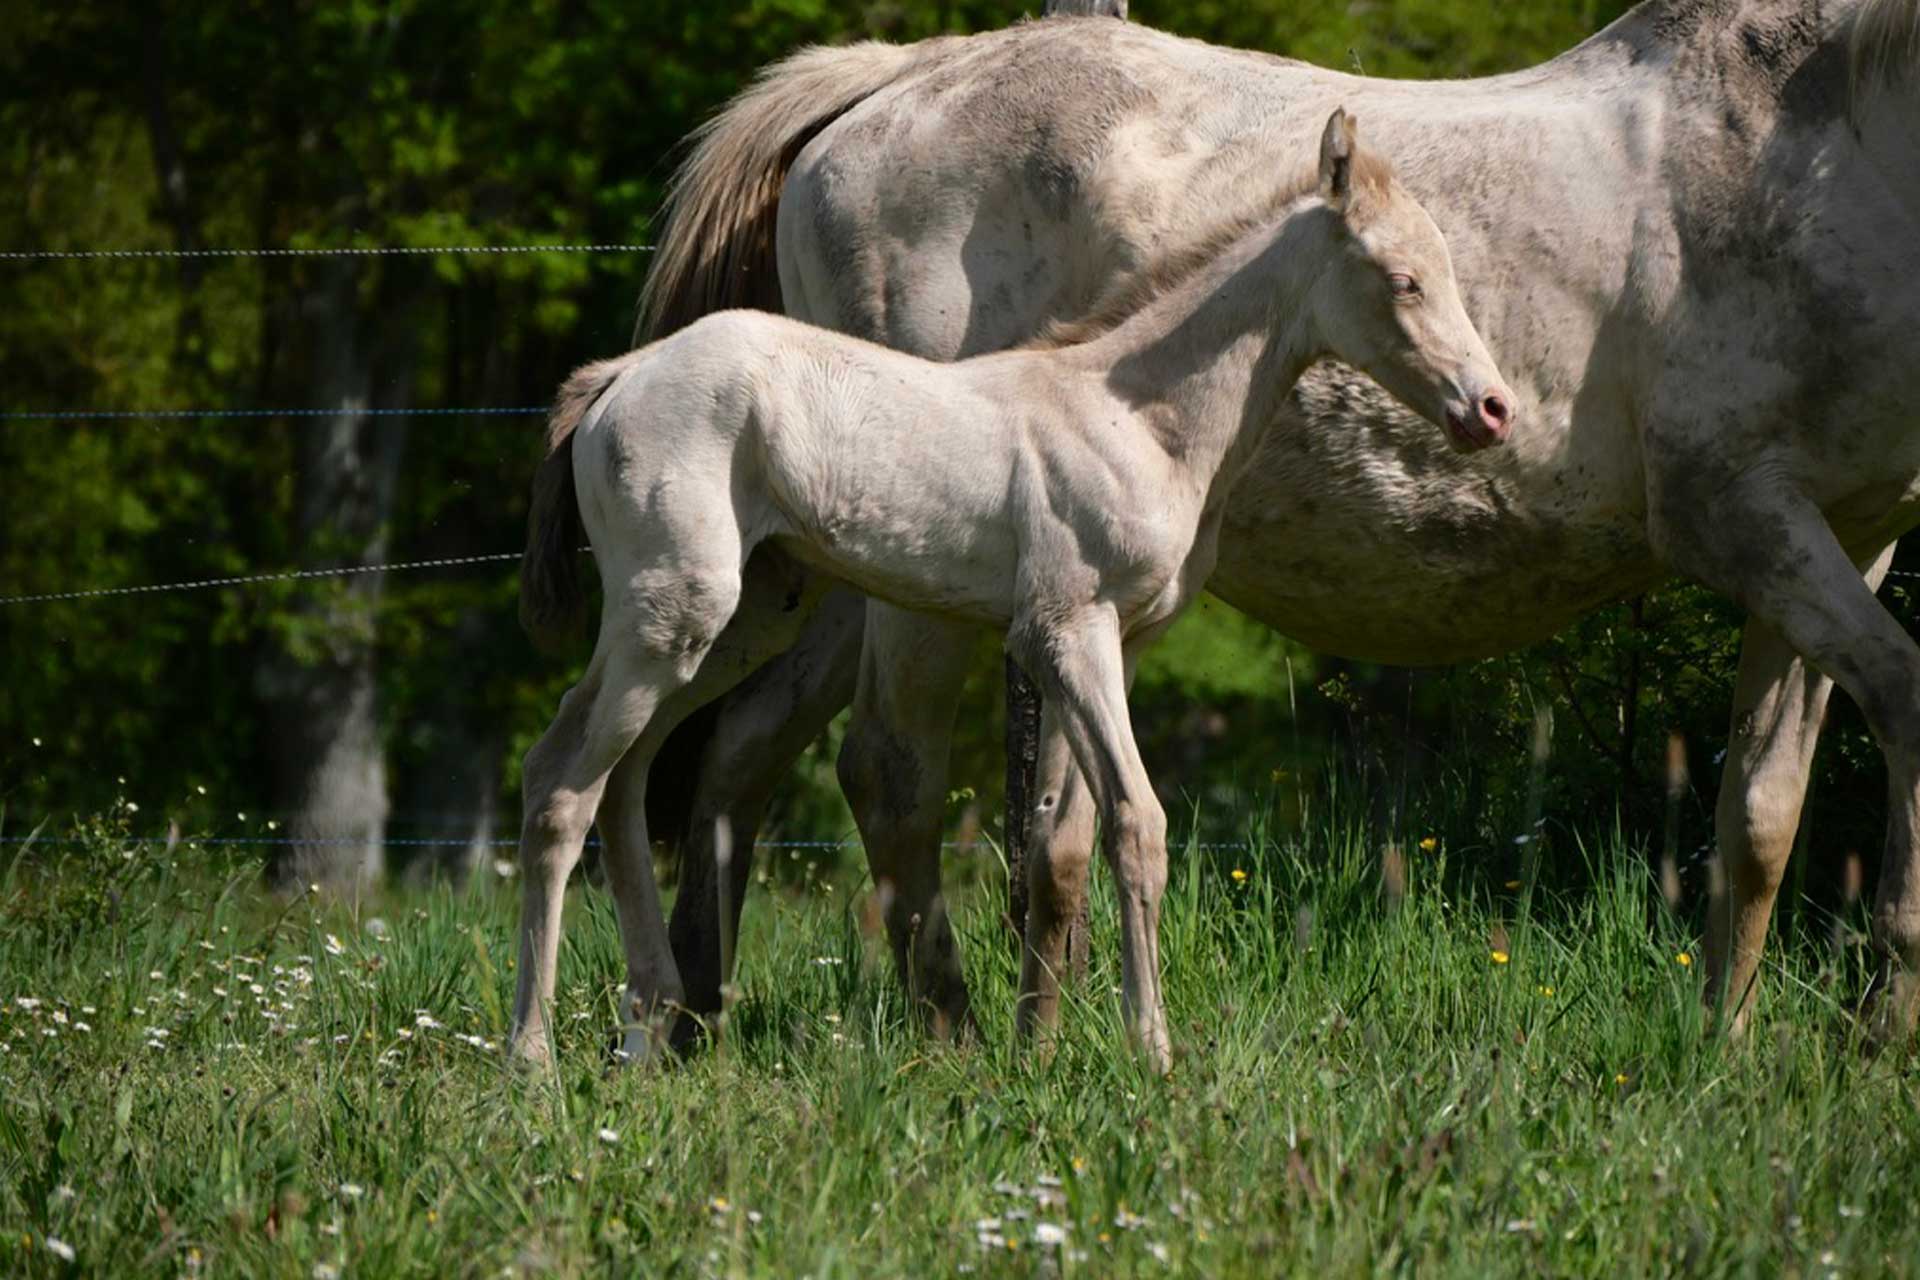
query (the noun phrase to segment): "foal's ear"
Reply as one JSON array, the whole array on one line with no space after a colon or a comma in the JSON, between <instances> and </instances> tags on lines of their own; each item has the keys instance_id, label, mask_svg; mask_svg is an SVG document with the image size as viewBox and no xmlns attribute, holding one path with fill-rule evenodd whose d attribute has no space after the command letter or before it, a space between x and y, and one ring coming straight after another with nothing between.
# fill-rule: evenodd
<instances>
[{"instance_id":1,"label":"foal's ear","mask_svg":"<svg viewBox=\"0 0 1920 1280\"><path fill-rule=\"evenodd\" d=\"M1335 110L1329 119L1321 139L1319 167L1319 196L1336 211L1345 213L1351 196L1354 158L1357 150L1355 118L1341 108Z\"/></svg>"}]
</instances>

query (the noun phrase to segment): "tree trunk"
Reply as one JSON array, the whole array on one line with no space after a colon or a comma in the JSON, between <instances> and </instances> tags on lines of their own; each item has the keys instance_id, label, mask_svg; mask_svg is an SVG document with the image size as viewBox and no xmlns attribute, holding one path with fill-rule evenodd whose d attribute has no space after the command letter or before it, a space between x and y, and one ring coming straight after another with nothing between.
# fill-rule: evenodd
<instances>
[{"instance_id":1,"label":"tree trunk","mask_svg":"<svg viewBox=\"0 0 1920 1280\"><path fill-rule=\"evenodd\" d=\"M268 864L269 882L283 890L314 882L335 890L354 891L381 874L388 807L387 776L378 713L374 622L383 586L380 574L317 579L304 587L279 622L279 643L262 668L261 685L274 738L275 807L292 813L287 845L275 847ZM330 261L302 309L315 334L310 394L315 404L337 410L325 416L296 419L293 476L297 549L303 568L378 564L387 552L387 527L404 440L404 419L369 417L375 377L371 347L384 345L360 341L359 268L351 259ZM408 361L398 360L384 407L400 407L409 384Z\"/></svg>"},{"instance_id":2,"label":"tree trunk","mask_svg":"<svg viewBox=\"0 0 1920 1280\"><path fill-rule=\"evenodd\" d=\"M422 718L425 753L402 768L400 819L408 836L436 842L407 849L404 878L416 884L443 878L459 886L491 862L497 828L501 765L506 750L503 722L465 680L451 679L413 712ZM461 613L443 655L448 670L469 677L484 670L497 646L492 616L474 607Z\"/></svg>"}]
</instances>

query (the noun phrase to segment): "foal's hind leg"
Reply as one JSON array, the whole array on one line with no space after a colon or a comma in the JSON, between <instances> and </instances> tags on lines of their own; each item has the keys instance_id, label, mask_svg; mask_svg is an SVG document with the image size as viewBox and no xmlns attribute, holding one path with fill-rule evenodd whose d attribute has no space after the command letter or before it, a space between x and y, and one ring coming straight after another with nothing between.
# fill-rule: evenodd
<instances>
[{"instance_id":1,"label":"foal's hind leg","mask_svg":"<svg viewBox=\"0 0 1920 1280\"><path fill-rule=\"evenodd\" d=\"M852 719L838 762L838 776L862 834L901 979L911 999L937 1026L968 1035L976 1030L941 887L940 840L945 818L950 743L960 688L979 632L975 627L911 613L870 601Z\"/></svg>"},{"instance_id":2,"label":"foal's hind leg","mask_svg":"<svg viewBox=\"0 0 1920 1280\"><path fill-rule=\"evenodd\" d=\"M1753 989L1773 906L1797 834L1810 769L1833 681L1806 662L1769 623L1756 619L1748 622L1742 637L1726 762L1716 813L1717 842L1725 879L1724 892L1711 903L1705 952L1709 995L1719 1004L1732 1032L1743 1030L1751 1010ZM1877 590L1892 559L1891 545L1872 560L1864 576L1869 589Z\"/></svg>"},{"instance_id":3,"label":"foal's hind leg","mask_svg":"<svg viewBox=\"0 0 1920 1280\"><path fill-rule=\"evenodd\" d=\"M612 771L647 728L664 699L689 682L739 596L737 571L707 576L685 573L634 578L609 596L593 658L583 679L564 697L555 722L527 754L523 767L524 816L520 850L523 882L520 958L510 1048L519 1058L542 1063L549 1057L549 1016L554 991L564 891ZM659 928L657 900L649 923L625 867L616 879L616 893L625 888L621 930Z\"/></svg>"},{"instance_id":4,"label":"foal's hind leg","mask_svg":"<svg viewBox=\"0 0 1920 1280\"><path fill-rule=\"evenodd\" d=\"M1057 723L1092 791L1101 816L1103 848L1114 878L1120 908L1123 1014L1131 1035L1156 1071L1171 1068L1170 1038L1160 989L1158 927L1167 876L1166 818L1155 796L1132 733L1126 699L1127 668L1116 618L1110 610L1099 608L1043 629L1030 622L1018 625L1008 638L1016 660L1039 678L1045 707L1057 707Z\"/></svg>"}]
</instances>

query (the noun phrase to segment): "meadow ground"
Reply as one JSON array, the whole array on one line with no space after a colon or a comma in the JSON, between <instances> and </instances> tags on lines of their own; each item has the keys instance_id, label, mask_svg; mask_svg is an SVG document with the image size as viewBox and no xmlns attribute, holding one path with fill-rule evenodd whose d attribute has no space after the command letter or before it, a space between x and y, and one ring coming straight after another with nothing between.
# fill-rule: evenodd
<instances>
[{"instance_id":1,"label":"meadow ground","mask_svg":"<svg viewBox=\"0 0 1920 1280\"><path fill-rule=\"evenodd\" d=\"M955 902L986 1043L937 1045L910 1030L858 884L830 881L757 893L748 913L740 996L716 1048L675 1068L608 1071L603 1051L620 968L605 896L575 890L562 969L558 1080L543 1083L506 1070L500 1052L512 982L514 886L492 875L471 891L397 894L360 906L263 902L249 870L220 874L202 851L124 845L108 820L82 846L25 851L0 880L0 1273L137 1276L862 1275L1684 1274L1895 1275L1920 1273L1920 1067L1911 1053L1862 1054L1844 1012L1856 946L1776 948L1752 1035L1735 1044L1715 1036L1698 1002L1697 938L1659 905L1634 855L1603 838L1589 850L1603 887L1573 892L1475 874L1475 851L1410 847L1404 899L1385 897L1369 843L1334 823L1246 848L1177 851L1162 941L1178 1065L1166 1080L1143 1072L1118 1033L1112 901L1097 873L1093 967L1067 1008L1057 1053L1045 1063L1021 1053L1010 1035L1015 970L989 866Z\"/></svg>"}]
</instances>

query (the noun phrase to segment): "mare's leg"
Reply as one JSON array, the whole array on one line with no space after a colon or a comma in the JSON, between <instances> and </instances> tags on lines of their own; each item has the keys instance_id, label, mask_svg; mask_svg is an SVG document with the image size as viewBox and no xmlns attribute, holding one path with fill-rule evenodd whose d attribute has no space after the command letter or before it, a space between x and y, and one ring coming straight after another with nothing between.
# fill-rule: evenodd
<instances>
[{"instance_id":1,"label":"mare's leg","mask_svg":"<svg viewBox=\"0 0 1920 1280\"><path fill-rule=\"evenodd\" d=\"M960 691L978 632L974 627L910 613L875 601L869 604L852 720L838 760L838 776L862 835L901 978L911 1000L940 1027L965 1034L975 1031L969 999L941 889L940 842L945 816L950 741Z\"/></svg>"},{"instance_id":2,"label":"mare's leg","mask_svg":"<svg viewBox=\"0 0 1920 1280\"><path fill-rule=\"evenodd\" d=\"M1043 627L1030 622L1017 626L1009 638L1017 660L1037 675L1045 706L1052 706L1101 814L1102 843L1114 880L1120 908L1123 1015L1131 1035L1156 1071L1171 1067L1171 1047L1159 981L1158 936L1160 909L1167 879L1166 818L1152 790L1132 733L1126 698L1128 671L1116 620L1109 610L1095 609Z\"/></svg>"},{"instance_id":3,"label":"mare's leg","mask_svg":"<svg viewBox=\"0 0 1920 1280\"><path fill-rule=\"evenodd\" d=\"M833 589L820 603L791 648L771 659L715 703L702 740L683 744L681 735L668 738L665 750L696 750L695 771L678 845L679 879L668 937L685 986L685 1004L691 1014L704 1016L720 1010L722 985L732 977L722 969L722 936L736 937L760 824L774 787L853 695L866 598L844 589ZM722 819L728 824L731 851L724 920L715 848L715 826ZM684 1017L673 1030L675 1044L688 1043L698 1032L696 1018ZM728 628L722 642L742 624L743 619Z\"/></svg>"},{"instance_id":4,"label":"mare's leg","mask_svg":"<svg viewBox=\"0 0 1920 1280\"><path fill-rule=\"evenodd\" d=\"M1734 1033L1744 1030L1772 909L1797 833L1811 765L1833 681L1806 662L1770 624L1755 618L1744 629L1729 735L1727 759L1716 810L1716 831L1726 887L1710 905L1706 950L1708 994L1719 1004ZM1877 590L1892 559L1891 544L1871 561L1864 576L1869 590Z\"/></svg>"},{"instance_id":5,"label":"mare's leg","mask_svg":"<svg viewBox=\"0 0 1920 1280\"><path fill-rule=\"evenodd\" d=\"M1724 464L1654 475L1654 534L1675 566L1728 593L1855 699L1884 754L1888 778L1887 836L1871 933L1882 958L1873 1030L1881 1037L1899 1037L1912 1027L1916 1010L1916 973L1920 973L1920 648L1880 604L1816 507L1780 482L1777 472L1759 465L1730 476ZM1765 554L1755 554L1754 538L1764 530Z\"/></svg>"},{"instance_id":6,"label":"mare's leg","mask_svg":"<svg viewBox=\"0 0 1920 1280\"><path fill-rule=\"evenodd\" d=\"M1068 938L1085 905L1095 822L1093 797L1073 759L1069 739L1048 705L1042 712L1035 790L1037 796L1028 823L1027 871L1029 891L1015 1029L1024 1036L1044 1035L1057 1025L1061 980L1067 957Z\"/></svg>"}]
</instances>

